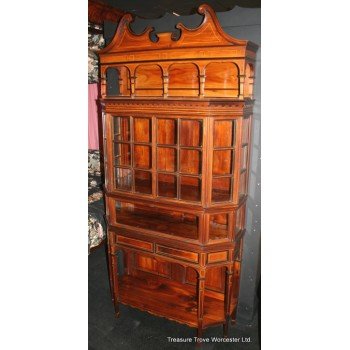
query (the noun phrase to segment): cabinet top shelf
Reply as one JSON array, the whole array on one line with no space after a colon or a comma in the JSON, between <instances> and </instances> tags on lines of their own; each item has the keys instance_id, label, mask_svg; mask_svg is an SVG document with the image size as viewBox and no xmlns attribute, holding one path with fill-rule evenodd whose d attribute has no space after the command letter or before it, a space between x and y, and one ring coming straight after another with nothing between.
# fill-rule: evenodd
<instances>
[{"instance_id":1,"label":"cabinet top shelf","mask_svg":"<svg viewBox=\"0 0 350 350\"><path fill-rule=\"evenodd\" d=\"M99 51L101 71L101 94L103 98L119 96L130 98L172 98L176 99L189 98L201 99L208 98L244 100L253 98L254 70L256 53L258 46L250 41L233 38L223 31L213 10L208 5L204 4L199 7L198 12L203 15L203 22L196 29L189 29L180 23L175 26L181 33L178 39L174 38L171 32L161 33L153 33L154 28L148 28L141 34L136 34L132 32L129 25L132 19L131 15L127 14L121 19L114 38L108 46ZM155 37L153 41L150 36Z\"/></svg>"}]
</instances>

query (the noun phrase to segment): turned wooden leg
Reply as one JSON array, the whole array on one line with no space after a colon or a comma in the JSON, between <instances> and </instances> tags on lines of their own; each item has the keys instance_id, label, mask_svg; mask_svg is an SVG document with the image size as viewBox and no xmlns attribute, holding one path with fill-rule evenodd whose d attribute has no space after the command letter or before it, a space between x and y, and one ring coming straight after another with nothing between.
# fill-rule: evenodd
<instances>
[{"instance_id":1,"label":"turned wooden leg","mask_svg":"<svg viewBox=\"0 0 350 350\"><path fill-rule=\"evenodd\" d=\"M197 337L201 338L203 334L203 322L204 302L205 281L205 271L204 269L199 271L197 286L197 297L198 303L197 316L198 320Z\"/></svg>"},{"instance_id":2,"label":"turned wooden leg","mask_svg":"<svg viewBox=\"0 0 350 350\"><path fill-rule=\"evenodd\" d=\"M232 292L233 272L233 265L226 267L225 291L225 322L223 328L223 336L226 337L228 336L228 329L230 317L231 300Z\"/></svg>"}]
</instances>

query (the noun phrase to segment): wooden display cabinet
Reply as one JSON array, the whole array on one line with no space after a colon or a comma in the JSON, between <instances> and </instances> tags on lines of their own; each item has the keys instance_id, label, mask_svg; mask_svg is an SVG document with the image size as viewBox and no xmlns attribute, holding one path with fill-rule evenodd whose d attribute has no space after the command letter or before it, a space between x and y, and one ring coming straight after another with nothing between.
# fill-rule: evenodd
<instances>
[{"instance_id":1,"label":"wooden display cabinet","mask_svg":"<svg viewBox=\"0 0 350 350\"><path fill-rule=\"evenodd\" d=\"M132 18L128 13L122 18L112 42L100 52L102 103L104 114L105 191L107 208L110 281L116 314L119 315L118 303L122 303L197 328L199 337L206 327L223 324L226 336L230 319L234 320L238 295L242 241L245 230L245 214L249 169L249 154L253 99L254 63L257 46L249 41L235 39L223 32L213 11L208 5L201 5L198 12L204 16L202 24L197 29L188 29L181 24L176 25L182 34L176 41L170 33L157 33L155 41L150 39L151 27L139 35L132 33L128 26ZM123 268L118 270L117 251L123 251ZM119 93L111 96L110 88L115 83Z\"/></svg>"}]
</instances>

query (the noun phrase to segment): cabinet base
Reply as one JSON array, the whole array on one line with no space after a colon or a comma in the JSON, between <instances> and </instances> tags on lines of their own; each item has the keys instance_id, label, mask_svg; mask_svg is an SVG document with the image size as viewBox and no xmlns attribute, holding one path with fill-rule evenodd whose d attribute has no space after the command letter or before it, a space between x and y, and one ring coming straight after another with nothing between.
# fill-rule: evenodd
<instances>
[{"instance_id":1,"label":"cabinet base","mask_svg":"<svg viewBox=\"0 0 350 350\"><path fill-rule=\"evenodd\" d=\"M178 282L159 277L152 279L145 279L128 275L123 275L118 279L119 291L119 301L124 304L150 313L157 316L163 317L181 323L185 324L191 327L198 328L196 288L192 285L182 284ZM202 326L203 329L211 326L227 324L224 312L224 301L214 297L210 292L205 297L203 321ZM234 309L236 301L232 302L232 309Z\"/></svg>"}]
</instances>

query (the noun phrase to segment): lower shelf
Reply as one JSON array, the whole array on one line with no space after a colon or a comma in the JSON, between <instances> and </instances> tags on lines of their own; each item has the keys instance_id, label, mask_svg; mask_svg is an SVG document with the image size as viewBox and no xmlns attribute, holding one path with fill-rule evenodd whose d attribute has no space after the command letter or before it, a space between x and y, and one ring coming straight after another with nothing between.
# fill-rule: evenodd
<instances>
[{"instance_id":1,"label":"lower shelf","mask_svg":"<svg viewBox=\"0 0 350 350\"><path fill-rule=\"evenodd\" d=\"M196 290L195 286L185 284L159 277L145 279L128 275L119 277L119 294L121 303L146 311L152 314L176 321L194 327L198 327L197 316L197 303ZM203 328L213 325L222 324L225 322L224 309L224 301L216 298L211 295L205 295L204 306ZM234 305L231 305L232 310Z\"/></svg>"}]
</instances>

